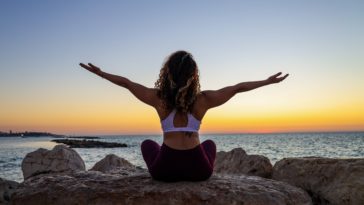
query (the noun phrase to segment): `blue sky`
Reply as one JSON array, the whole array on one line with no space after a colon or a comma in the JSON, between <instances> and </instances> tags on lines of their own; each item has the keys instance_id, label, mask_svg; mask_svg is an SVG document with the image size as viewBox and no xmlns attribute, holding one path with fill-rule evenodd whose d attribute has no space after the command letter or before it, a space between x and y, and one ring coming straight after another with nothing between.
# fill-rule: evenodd
<instances>
[{"instance_id":1,"label":"blue sky","mask_svg":"<svg viewBox=\"0 0 364 205\"><path fill-rule=\"evenodd\" d=\"M352 104L358 105L364 102L363 85L364 69L364 1L285 1L93 1L0 1L0 71L0 95L5 96L0 103L0 123L0 130L15 127L31 127L28 122L31 118L11 118L8 116L32 115L32 108L39 113L46 112L42 118L45 122L50 112L55 109L67 110L71 107L88 103L95 107L103 105L116 106L118 104L108 104L109 100L119 102L121 106L134 106L129 93L101 80L79 68L78 62L91 62L108 72L125 76L149 87L153 86L165 57L177 50L182 49L192 52L200 68L202 89L215 89L243 81L262 80L278 71L291 73L285 84L255 92L234 99L231 104L213 114L232 113L241 106L252 106L257 112L261 106L287 112L291 109L310 110L329 106L345 109ZM355 118L361 127L363 118ZM48 119L55 124L61 122L56 119ZM271 107L264 105L269 100ZM332 101L339 102L331 106ZM137 104L134 111L140 109ZM238 113L244 115L244 110Z\"/></svg>"}]
</instances>

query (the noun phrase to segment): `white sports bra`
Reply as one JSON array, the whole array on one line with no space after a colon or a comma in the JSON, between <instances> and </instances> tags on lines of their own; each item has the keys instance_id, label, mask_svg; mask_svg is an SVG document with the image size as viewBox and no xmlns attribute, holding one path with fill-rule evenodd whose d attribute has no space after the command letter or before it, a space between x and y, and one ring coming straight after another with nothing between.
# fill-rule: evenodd
<instances>
[{"instance_id":1,"label":"white sports bra","mask_svg":"<svg viewBox=\"0 0 364 205\"><path fill-rule=\"evenodd\" d=\"M165 119L161 121L161 123L162 129L164 133L169 132L176 132L180 131L191 132L198 132L200 128L201 121L197 120L191 113L188 113L188 122L186 127L175 127L173 122L176 113L176 109L174 109Z\"/></svg>"}]
</instances>

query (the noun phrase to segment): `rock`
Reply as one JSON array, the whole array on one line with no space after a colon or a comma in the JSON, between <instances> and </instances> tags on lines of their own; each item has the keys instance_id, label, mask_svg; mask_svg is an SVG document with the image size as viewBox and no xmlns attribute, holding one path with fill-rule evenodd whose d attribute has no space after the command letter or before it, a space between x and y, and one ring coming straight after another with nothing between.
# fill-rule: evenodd
<instances>
[{"instance_id":1,"label":"rock","mask_svg":"<svg viewBox=\"0 0 364 205\"><path fill-rule=\"evenodd\" d=\"M217 153L216 158L214 170L216 173L227 174L235 174L239 175L243 174L253 176L258 176L267 178L271 178L272 169L272 165L267 157L259 155L247 155L245 151L241 148L236 148L228 152L221 151Z\"/></svg>"},{"instance_id":2,"label":"rock","mask_svg":"<svg viewBox=\"0 0 364 205\"><path fill-rule=\"evenodd\" d=\"M0 204L9 204L10 198L13 193L18 186L19 184L18 182L7 180L0 178Z\"/></svg>"},{"instance_id":3,"label":"rock","mask_svg":"<svg viewBox=\"0 0 364 205\"><path fill-rule=\"evenodd\" d=\"M119 168L127 168L134 169L135 167L135 166L131 164L131 163L124 159L119 157L118 156L113 154L110 154L108 155L100 161L95 164L90 170L103 172L106 173L111 170Z\"/></svg>"},{"instance_id":4,"label":"rock","mask_svg":"<svg viewBox=\"0 0 364 205\"><path fill-rule=\"evenodd\" d=\"M221 175L214 175L209 180L200 182L182 182L172 183L160 182L152 179L149 174L136 174L129 176L114 174L107 174L96 171L78 171L66 175L58 174L53 174L33 177L23 182L11 198L13 205L30 205L47 204L58 205L69 204L67 205L78 204L103 205L105 204L156 205L170 204L179 205L188 203L189 205L200 204L224 204L265 205L307 205L311 204L311 200L308 194L303 190L285 183L253 176Z\"/></svg>"},{"instance_id":5,"label":"rock","mask_svg":"<svg viewBox=\"0 0 364 205\"><path fill-rule=\"evenodd\" d=\"M137 173L147 173L147 170L135 166L128 161L113 154L109 154L104 158L100 161L95 164L90 170L91 171L99 171L104 173L126 175L131 175Z\"/></svg>"},{"instance_id":6,"label":"rock","mask_svg":"<svg viewBox=\"0 0 364 205\"><path fill-rule=\"evenodd\" d=\"M22 162L22 168L24 179L40 174L43 174L57 172L67 172L79 170L85 170L85 163L76 151L64 145L56 145L53 149L49 151L49 150L41 148L37 150L26 155Z\"/></svg>"},{"instance_id":7,"label":"rock","mask_svg":"<svg viewBox=\"0 0 364 205\"><path fill-rule=\"evenodd\" d=\"M64 139L55 139L57 140L52 140L52 142L61 143L65 144L70 146L70 148L110 148L123 147L127 147L127 145L123 143L104 142L92 140L88 140L84 139L82 140Z\"/></svg>"},{"instance_id":8,"label":"rock","mask_svg":"<svg viewBox=\"0 0 364 205\"><path fill-rule=\"evenodd\" d=\"M290 183L295 186L300 187L307 191L312 197L314 204L348 205L364 205L364 159L333 159L325 158L305 157L303 158L286 158L277 162L274 166L272 178L278 180Z\"/></svg>"}]
</instances>

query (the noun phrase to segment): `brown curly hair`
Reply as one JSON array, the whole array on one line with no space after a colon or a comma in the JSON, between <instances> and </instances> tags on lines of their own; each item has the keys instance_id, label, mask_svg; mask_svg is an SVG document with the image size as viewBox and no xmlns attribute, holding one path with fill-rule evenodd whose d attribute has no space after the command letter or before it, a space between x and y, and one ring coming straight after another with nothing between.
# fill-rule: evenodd
<instances>
[{"instance_id":1,"label":"brown curly hair","mask_svg":"<svg viewBox=\"0 0 364 205\"><path fill-rule=\"evenodd\" d=\"M198 68L196 63L191 54L185 51L178 51L173 53L169 56L160 70L159 78L156 82L154 87L158 89L157 95L161 98L163 108L166 110L176 109L177 111L185 113L190 112L195 101L197 95L200 91L199 77Z\"/></svg>"}]
</instances>

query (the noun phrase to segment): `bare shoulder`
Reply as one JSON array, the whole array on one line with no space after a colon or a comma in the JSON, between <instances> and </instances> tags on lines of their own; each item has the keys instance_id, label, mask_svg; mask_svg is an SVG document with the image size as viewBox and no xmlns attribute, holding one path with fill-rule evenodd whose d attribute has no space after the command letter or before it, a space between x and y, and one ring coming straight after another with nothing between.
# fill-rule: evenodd
<instances>
[{"instance_id":1,"label":"bare shoulder","mask_svg":"<svg viewBox=\"0 0 364 205\"><path fill-rule=\"evenodd\" d=\"M192 111L195 117L199 119L200 120L202 120L207 110L206 97L205 91L201 91L198 95L197 93L196 99L194 103L193 109Z\"/></svg>"},{"instance_id":2,"label":"bare shoulder","mask_svg":"<svg viewBox=\"0 0 364 205\"><path fill-rule=\"evenodd\" d=\"M158 95L159 89L155 88L149 88L149 90L150 94L159 99Z\"/></svg>"},{"instance_id":3,"label":"bare shoulder","mask_svg":"<svg viewBox=\"0 0 364 205\"><path fill-rule=\"evenodd\" d=\"M163 101L158 94L159 90L160 89L153 88L153 90L155 97L155 103L154 107L161 121L162 120L164 119L170 114L171 110L167 110L164 108Z\"/></svg>"},{"instance_id":4,"label":"bare shoulder","mask_svg":"<svg viewBox=\"0 0 364 205\"><path fill-rule=\"evenodd\" d=\"M202 91L196 95L195 106L200 107L203 105L206 100L206 94L205 92L207 91Z\"/></svg>"},{"instance_id":5,"label":"bare shoulder","mask_svg":"<svg viewBox=\"0 0 364 205\"><path fill-rule=\"evenodd\" d=\"M201 91L196 97L196 99L195 104L199 107L203 109L208 109L208 106L207 106L209 102L210 99L211 101L211 94L212 96L214 91L210 90L203 90L205 91Z\"/></svg>"}]
</instances>

